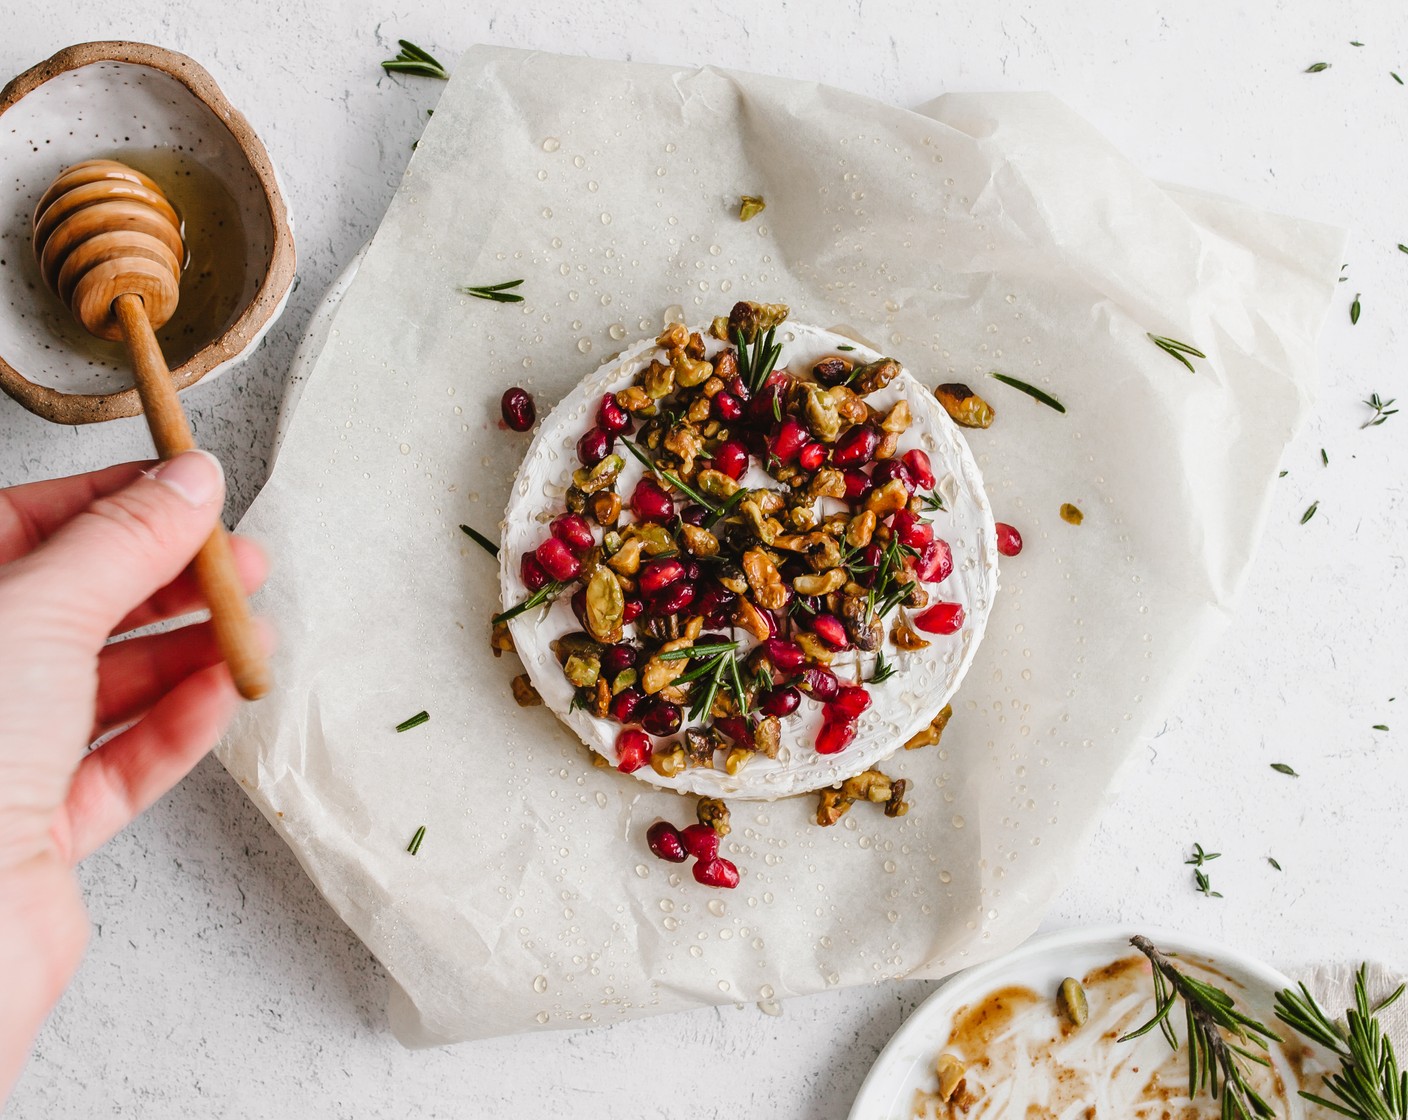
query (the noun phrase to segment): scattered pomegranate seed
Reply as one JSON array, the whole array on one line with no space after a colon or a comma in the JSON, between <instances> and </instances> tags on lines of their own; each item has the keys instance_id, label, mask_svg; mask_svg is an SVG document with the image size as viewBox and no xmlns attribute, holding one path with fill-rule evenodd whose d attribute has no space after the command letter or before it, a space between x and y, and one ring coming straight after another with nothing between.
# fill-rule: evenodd
<instances>
[{"instance_id":1,"label":"scattered pomegranate seed","mask_svg":"<svg viewBox=\"0 0 1408 1120\"><path fill-rule=\"evenodd\" d=\"M877 489L892 479L898 479L904 487L908 495L913 496L916 491L916 483L914 477L901 460L892 459L880 463L873 471L871 477L871 485Z\"/></svg>"},{"instance_id":2,"label":"scattered pomegranate seed","mask_svg":"<svg viewBox=\"0 0 1408 1120\"><path fill-rule=\"evenodd\" d=\"M652 750L650 737L640 730L628 729L622 731L617 737L618 764L617 769L624 773L630 773L648 764Z\"/></svg>"},{"instance_id":3,"label":"scattered pomegranate seed","mask_svg":"<svg viewBox=\"0 0 1408 1120\"><path fill-rule=\"evenodd\" d=\"M620 434L628 430L631 426L630 414L619 404L613 394L607 393L603 398L596 415L596 423L599 428L612 435Z\"/></svg>"},{"instance_id":4,"label":"scattered pomegranate seed","mask_svg":"<svg viewBox=\"0 0 1408 1120\"><path fill-rule=\"evenodd\" d=\"M686 577L685 566L675 559L663 559L651 562L641 569L638 578L638 585L642 593L649 596Z\"/></svg>"},{"instance_id":5,"label":"scattered pomegranate seed","mask_svg":"<svg viewBox=\"0 0 1408 1120\"><path fill-rule=\"evenodd\" d=\"M665 821L659 821L648 828L646 836L648 845L653 854L659 858L674 863L681 863L687 859L688 855L679 831L675 826Z\"/></svg>"},{"instance_id":6,"label":"scattered pomegranate seed","mask_svg":"<svg viewBox=\"0 0 1408 1120\"><path fill-rule=\"evenodd\" d=\"M636 686L630 686L617 693L612 699L610 705L610 713L618 722L625 723L633 722L641 705L645 698L643 690Z\"/></svg>"},{"instance_id":7,"label":"scattered pomegranate seed","mask_svg":"<svg viewBox=\"0 0 1408 1120\"><path fill-rule=\"evenodd\" d=\"M531 592L535 592L552 580L533 553L525 553L522 557L520 563L520 576L526 588Z\"/></svg>"},{"instance_id":8,"label":"scattered pomegranate seed","mask_svg":"<svg viewBox=\"0 0 1408 1120\"><path fill-rule=\"evenodd\" d=\"M706 886L730 889L737 887L740 879L736 866L730 861L721 857L697 862L692 869L693 875L698 882Z\"/></svg>"},{"instance_id":9,"label":"scattered pomegranate seed","mask_svg":"<svg viewBox=\"0 0 1408 1120\"><path fill-rule=\"evenodd\" d=\"M698 561L690 559L685 561L685 566L686 578L691 582L697 584L702 578L702 569ZM724 641L729 639L720 637L719 640Z\"/></svg>"},{"instance_id":10,"label":"scattered pomegranate seed","mask_svg":"<svg viewBox=\"0 0 1408 1120\"><path fill-rule=\"evenodd\" d=\"M682 714L679 706L658 697L652 697L640 708L639 717L643 728L650 734L663 737L675 734L680 728L682 721Z\"/></svg>"},{"instance_id":11,"label":"scattered pomegranate seed","mask_svg":"<svg viewBox=\"0 0 1408 1120\"><path fill-rule=\"evenodd\" d=\"M728 383L728 390L739 400L743 402L749 401L751 397L751 391L745 380L740 375L732 378Z\"/></svg>"},{"instance_id":12,"label":"scattered pomegranate seed","mask_svg":"<svg viewBox=\"0 0 1408 1120\"><path fill-rule=\"evenodd\" d=\"M878 575L878 568L884 553L884 547L877 542L873 541L862 550L861 557L861 570L856 573L856 581L867 588L873 585Z\"/></svg>"},{"instance_id":13,"label":"scattered pomegranate seed","mask_svg":"<svg viewBox=\"0 0 1408 1120\"><path fill-rule=\"evenodd\" d=\"M608 646L601 652L600 669L602 674L613 678L618 674L637 665L639 658L639 652L636 647L628 643L623 642Z\"/></svg>"},{"instance_id":14,"label":"scattered pomegranate seed","mask_svg":"<svg viewBox=\"0 0 1408 1120\"><path fill-rule=\"evenodd\" d=\"M580 626L584 631L589 626L586 611L586 588L584 584L576 589L570 600L570 606Z\"/></svg>"},{"instance_id":15,"label":"scattered pomegranate seed","mask_svg":"<svg viewBox=\"0 0 1408 1120\"><path fill-rule=\"evenodd\" d=\"M569 581L576 578L581 569L581 561L564 542L555 537L550 537L538 546L534 554L538 562L551 578L558 581Z\"/></svg>"},{"instance_id":16,"label":"scattered pomegranate seed","mask_svg":"<svg viewBox=\"0 0 1408 1120\"><path fill-rule=\"evenodd\" d=\"M908 469L920 490L931 491L934 487L936 482L929 456L923 451L919 449L914 449L907 452L900 459Z\"/></svg>"},{"instance_id":17,"label":"scattered pomegranate seed","mask_svg":"<svg viewBox=\"0 0 1408 1120\"><path fill-rule=\"evenodd\" d=\"M749 454L744 444L737 440L728 440L718 448L714 456L716 468L734 480L740 479L748 466Z\"/></svg>"},{"instance_id":18,"label":"scattered pomegranate seed","mask_svg":"<svg viewBox=\"0 0 1408 1120\"><path fill-rule=\"evenodd\" d=\"M709 517L709 510L699 504L690 504L680 511L681 520L701 528ZM704 464L712 460L700 460L699 465L701 470L705 468Z\"/></svg>"},{"instance_id":19,"label":"scattered pomegranate seed","mask_svg":"<svg viewBox=\"0 0 1408 1120\"><path fill-rule=\"evenodd\" d=\"M932 525L917 516L905 507L894 514L890 523L893 531L902 544L921 551L934 540Z\"/></svg>"},{"instance_id":20,"label":"scattered pomegranate seed","mask_svg":"<svg viewBox=\"0 0 1408 1120\"><path fill-rule=\"evenodd\" d=\"M809 441L809 432L794 416L785 415L769 441L769 447L773 455L785 464L796 459L803 446Z\"/></svg>"},{"instance_id":21,"label":"scattered pomegranate seed","mask_svg":"<svg viewBox=\"0 0 1408 1120\"><path fill-rule=\"evenodd\" d=\"M998 551L1004 556L1013 557L1019 554L1023 547L1023 542L1020 532L1014 527L1009 524L998 522L996 526Z\"/></svg>"},{"instance_id":22,"label":"scattered pomegranate seed","mask_svg":"<svg viewBox=\"0 0 1408 1120\"><path fill-rule=\"evenodd\" d=\"M726 391L720 391L712 397L712 408L715 415L718 419L726 423L734 423L742 419L744 413L742 402L732 394Z\"/></svg>"},{"instance_id":23,"label":"scattered pomegranate seed","mask_svg":"<svg viewBox=\"0 0 1408 1120\"><path fill-rule=\"evenodd\" d=\"M642 600L636 597L627 597L624 603L623 612L623 622L628 624L634 622L644 612L644 604Z\"/></svg>"},{"instance_id":24,"label":"scattered pomegranate seed","mask_svg":"<svg viewBox=\"0 0 1408 1120\"><path fill-rule=\"evenodd\" d=\"M845 498L847 502L854 503L865 497L872 490L872 484L868 475L856 468L849 468L843 471L843 477L846 489Z\"/></svg>"},{"instance_id":25,"label":"scattered pomegranate seed","mask_svg":"<svg viewBox=\"0 0 1408 1120\"><path fill-rule=\"evenodd\" d=\"M823 666L810 666L802 671L798 685L801 690L819 701L826 702L833 700L839 692L840 685L838 679L830 669Z\"/></svg>"},{"instance_id":26,"label":"scattered pomegranate seed","mask_svg":"<svg viewBox=\"0 0 1408 1120\"><path fill-rule=\"evenodd\" d=\"M765 715L773 716L781 718L789 715L800 706L800 694L795 687L785 686L767 691L762 698L760 706Z\"/></svg>"},{"instance_id":27,"label":"scattered pomegranate seed","mask_svg":"<svg viewBox=\"0 0 1408 1120\"><path fill-rule=\"evenodd\" d=\"M853 718L829 719L824 719L815 741L815 749L817 753L827 755L840 753L854 740L856 732L856 722Z\"/></svg>"},{"instance_id":28,"label":"scattered pomegranate seed","mask_svg":"<svg viewBox=\"0 0 1408 1120\"><path fill-rule=\"evenodd\" d=\"M575 553L580 554L592 548L596 542L591 527L584 517L578 514L568 513L559 516L550 523L550 531L552 536L563 542Z\"/></svg>"},{"instance_id":29,"label":"scattered pomegranate seed","mask_svg":"<svg viewBox=\"0 0 1408 1120\"><path fill-rule=\"evenodd\" d=\"M965 613L961 604L955 603L939 602L914 617L914 625L927 632L948 635L956 632L964 625Z\"/></svg>"},{"instance_id":30,"label":"scattered pomegranate seed","mask_svg":"<svg viewBox=\"0 0 1408 1120\"><path fill-rule=\"evenodd\" d=\"M867 690L859 686L844 686L839 689L836 697L830 704L831 711L839 714L848 718L857 718L870 707L871 699Z\"/></svg>"},{"instance_id":31,"label":"scattered pomegranate seed","mask_svg":"<svg viewBox=\"0 0 1408 1120\"><path fill-rule=\"evenodd\" d=\"M680 831L680 837L683 845L688 854L703 862L717 858L720 840L718 833L712 827L702 824L691 824Z\"/></svg>"},{"instance_id":32,"label":"scattered pomegranate seed","mask_svg":"<svg viewBox=\"0 0 1408 1120\"><path fill-rule=\"evenodd\" d=\"M651 475L646 474L640 479L633 492L630 502L632 511L641 521L668 522L674 516L674 505L672 500Z\"/></svg>"},{"instance_id":33,"label":"scattered pomegranate seed","mask_svg":"<svg viewBox=\"0 0 1408 1120\"><path fill-rule=\"evenodd\" d=\"M786 639L770 638L764 644L765 653L775 668L784 673L793 673L802 668L805 656L800 646Z\"/></svg>"},{"instance_id":34,"label":"scattered pomegranate seed","mask_svg":"<svg viewBox=\"0 0 1408 1120\"><path fill-rule=\"evenodd\" d=\"M852 427L846 432L835 445L832 452L832 462L839 467L861 466L872 460L879 442L879 430L872 422Z\"/></svg>"},{"instance_id":35,"label":"scattered pomegranate seed","mask_svg":"<svg viewBox=\"0 0 1408 1120\"><path fill-rule=\"evenodd\" d=\"M775 383L767 386L749 402L747 411L750 421L761 426L773 422L780 416L784 414L785 390L780 384Z\"/></svg>"},{"instance_id":36,"label":"scattered pomegranate seed","mask_svg":"<svg viewBox=\"0 0 1408 1120\"><path fill-rule=\"evenodd\" d=\"M705 624L712 627L725 627L731 625L731 616L737 602L737 594L717 583L711 581L696 598L694 605L695 612L705 617Z\"/></svg>"},{"instance_id":37,"label":"scattered pomegranate seed","mask_svg":"<svg viewBox=\"0 0 1408 1120\"><path fill-rule=\"evenodd\" d=\"M953 570L952 554L947 542L941 539L935 539L923 547L915 566L916 575L923 582L939 582L947 578Z\"/></svg>"},{"instance_id":38,"label":"scattered pomegranate seed","mask_svg":"<svg viewBox=\"0 0 1408 1120\"><path fill-rule=\"evenodd\" d=\"M593 427L583 434L577 444L577 451L580 461L587 467L595 466L610 454L614 445L614 437L601 428Z\"/></svg>"},{"instance_id":39,"label":"scattered pomegranate seed","mask_svg":"<svg viewBox=\"0 0 1408 1120\"><path fill-rule=\"evenodd\" d=\"M827 452L825 447L821 442L811 441L802 447L798 455L798 463L805 470L813 472L821 468L825 461Z\"/></svg>"},{"instance_id":40,"label":"scattered pomegranate seed","mask_svg":"<svg viewBox=\"0 0 1408 1120\"><path fill-rule=\"evenodd\" d=\"M533 425L536 418L536 409L532 396L525 390L519 387L511 387L504 392L501 398L501 411L504 422L512 430L518 432L527 432Z\"/></svg>"},{"instance_id":41,"label":"scattered pomegranate seed","mask_svg":"<svg viewBox=\"0 0 1408 1120\"><path fill-rule=\"evenodd\" d=\"M732 741L748 749L753 749L755 741L750 726L745 718L737 716L728 716L715 719L713 726L718 731Z\"/></svg>"},{"instance_id":42,"label":"scattered pomegranate seed","mask_svg":"<svg viewBox=\"0 0 1408 1120\"><path fill-rule=\"evenodd\" d=\"M846 649L849 645L849 640L842 622L836 616L828 614L817 615L812 624L812 629L825 644L836 650Z\"/></svg>"},{"instance_id":43,"label":"scattered pomegranate seed","mask_svg":"<svg viewBox=\"0 0 1408 1120\"><path fill-rule=\"evenodd\" d=\"M653 595L647 596L647 604L652 614L661 617L665 617L681 612L693 602L696 592L694 584L686 581L682 581L666 586Z\"/></svg>"}]
</instances>

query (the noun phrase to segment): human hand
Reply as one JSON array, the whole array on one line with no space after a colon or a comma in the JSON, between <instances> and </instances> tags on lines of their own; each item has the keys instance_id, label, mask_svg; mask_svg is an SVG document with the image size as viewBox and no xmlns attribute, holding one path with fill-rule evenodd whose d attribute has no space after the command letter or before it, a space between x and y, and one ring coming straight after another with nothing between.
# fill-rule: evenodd
<instances>
[{"instance_id":1,"label":"human hand","mask_svg":"<svg viewBox=\"0 0 1408 1120\"><path fill-rule=\"evenodd\" d=\"M131 463L84 475L0 490L0 1105L17 1077L34 1035L76 969L88 937L88 920L72 868L180 780L216 741L240 701L207 622L109 644L110 637L205 606L188 564L214 527L222 507L225 483L217 460L202 452L190 452L164 463ZM266 566L261 551L249 541L234 538L235 561L247 591L262 583ZM132 725L90 752L90 743L127 723Z\"/></svg>"}]
</instances>

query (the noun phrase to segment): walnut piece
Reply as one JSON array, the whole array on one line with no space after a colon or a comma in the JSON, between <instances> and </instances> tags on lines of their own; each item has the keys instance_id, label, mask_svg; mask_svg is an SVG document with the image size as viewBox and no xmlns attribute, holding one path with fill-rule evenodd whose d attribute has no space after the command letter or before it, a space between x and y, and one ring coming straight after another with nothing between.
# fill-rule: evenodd
<instances>
[{"instance_id":1,"label":"walnut piece","mask_svg":"<svg viewBox=\"0 0 1408 1120\"><path fill-rule=\"evenodd\" d=\"M699 823L710 828L720 837L727 836L731 831L729 810L725 802L719 798L705 797L698 802L696 813Z\"/></svg>"},{"instance_id":2,"label":"walnut piece","mask_svg":"<svg viewBox=\"0 0 1408 1120\"><path fill-rule=\"evenodd\" d=\"M943 732L953 713L951 704L945 706L934 718L928 727L922 729L904 744L906 750L912 750L936 744L940 741Z\"/></svg>"},{"instance_id":3,"label":"walnut piece","mask_svg":"<svg viewBox=\"0 0 1408 1120\"><path fill-rule=\"evenodd\" d=\"M775 564L762 549L750 549L743 554L743 567L756 605L766 610L779 610L787 605L788 593ZM744 506L751 504L745 500Z\"/></svg>"},{"instance_id":4,"label":"walnut piece","mask_svg":"<svg viewBox=\"0 0 1408 1120\"><path fill-rule=\"evenodd\" d=\"M543 701L540 695L534 687L528 675L524 673L513 678L511 682L511 688L515 699L519 706L526 707L541 705Z\"/></svg>"},{"instance_id":5,"label":"walnut piece","mask_svg":"<svg viewBox=\"0 0 1408 1120\"><path fill-rule=\"evenodd\" d=\"M508 626L507 622L498 622L493 625L491 632L490 646L494 656L499 657L505 652L513 652L515 648L512 636Z\"/></svg>"}]
</instances>

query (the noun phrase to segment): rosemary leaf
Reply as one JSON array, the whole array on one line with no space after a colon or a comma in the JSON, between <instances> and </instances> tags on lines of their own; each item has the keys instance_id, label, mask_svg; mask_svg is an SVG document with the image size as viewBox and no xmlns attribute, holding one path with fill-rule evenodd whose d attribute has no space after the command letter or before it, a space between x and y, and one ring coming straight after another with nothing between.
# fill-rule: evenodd
<instances>
[{"instance_id":1,"label":"rosemary leaf","mask_svg":"<svg viewBox=\"0 0 1408 1120\"><path fill-rule=\"evenodd\" d=\"M482 286L475 285L461 286L458 290L463 294L493 302L504 303L518 303L524 301L524 297L510 290L518 287L524 283L523 279L519 279L494 285Z\"/></svg>"},{"instance_id":2,"label":"rosemary leaf","mask_svg":"<svg viewBox=\"0 0 1408 1120\"><path fill-rule=\"evenodd\" d=\"M714 502L705 497L673 474L657 467L641 448L631 440L623 438L622 443L648 470L665 480L693 501L714 513L720 512Z\"/></svg>"},{"instance_id":3,"label":"rosemary leaf","mask_svg":"<svg viewBox=\"0 0 1408 1120\"><path fill-rule=\"evenodd\" d=\"M698 644L657 654L657 658L662 661L686 660L696 657L731 652L737 649L738 642L728 642L726 643L710 643Z\"/></svg>"},{"instance_id":4,"label":"rosemary leaf","mask_svg":"<svg viewBox=\"0 0 1408 1120\"><path fill-rule=\"evenodd\" d=\"M1360 41L1350 41L1351 46L1359 47L1363 47L1364 43Z\"/></svg>"},{"instance_id":5,"label":"rosemary leaf","mask_svg":"<svg viewBox=\"0 0 1408 1120\"><path fill-rule=\"evenodd\" d=\"M1322 459L1322 463L1326 468L1329 462L1327 453L1324 448L1320 448L1320 454Z\"/></svg>"},{"instance_id":6,"label":"rosemary leaf","mask_svg":"<svg viewBox=\"0 0 1408 1120\"><path fill-rule=\"evenodd\" d=\"M1191 372L1196 372L1187 355L1191 355L1199 358L1207 358L1204 353L1191 345L1169 338L1146 332L1146 336L1162 350L1179 361Z\"/></svg>"},{"instance_id":7,"label":"rosemary leaf","mask_svg":"<svg viewBox=\"0 0 1408 1120\"><path fill-rule=\"evenodd\" d=\"M1281 865L1274 857L1268 856L1266 858L1268 863L1278 872L1283 870Z\"/></svg>"},{"instance_id":8,"label":"rosemary leaf","mask_svg":"<svg viewBox=\"0 0 1408 1120\"><path fill-rule=\"evenodd\" d=\"M1397 247L1402 253L1408 254L1408 244L1398 243Z\"/></svg>"},{"instance_id":9,"label":"rosemary leaf","mask_svg":"<svg viewBox=\"0 0 1408 1120\"><path fill-rule=\"evenodd\" d=\"M569 586L568 582L552 581L542 587L516 606L492 617L491 622L496 625L510 620L537 607L551 602Z\"/></svg>"},{"instance_id":10,"label":"rosemary leaf","mask_svg":"<svg viewBox=\"0 0 1408 1120\"><path fill-rule=\"evenodd\" d=\"M853 351L857 348L852 345L843 344L837 346L836 349L840 351L847 352ZM1404 248L1404 246L1400 246L1400 248ZM1404 252L1408 252L1407 248Z\"/></svg>"},{"instance_id":11,"label":"rosemary leaf","mask_svg":"<svg viewBox=\"0 0 1408 1120\"><path fill-rule=\"evenodd\" d=\"M414 856L418 853L426 831L426 827L422 825L418 827L406 849L406 851Z\"/></svg>"},{"instance_id":12,"label":"rosemary leaf","mask_svg":"<svg viewBox=\"0 0 1408 1120\"><path fill-rule=\"evenodd\" d=\"M1304 525L1314 516L1318 508L1318 500L1316 500L1306 509L1300 519L1300 524Z\"/></svg>"},{"instance_id":13,"label":"rosemary leaf","mask_svg":"<svg viewBox=\"0 0 1408 1120\"><path fill-rule=\"evenodd\" d=\"M1357 293L1351 305L1349 314L1352 325L1356 325L1359 320L1361 312L1361 293Z\"/></svg>"},{"instance_id":14,"label":"rosemary leaf","mask_svg":"<svg viewBox=\"0 0 1408 1120\"><path fill-rule=\"evenodd\" d=\"M1306 68L1305 73L1320 73L1330 68L1331 64L1327 62L1317 62Z\"/></svg>"},{"instance_id":15,"label":"rosemary leaf","mask_svg":"<svg viewBox=\"0 0 1408 1120\"><path fill-rule=\"evenodd\" d=\"M1011 376L996 372L989 372L988 376L1020 391L1028 395L1058 412L1063 414L1067 411L1064 405L1051 395L1036 387Z\"/></svg>"},{"instance_id":16,"label":"rosemary leaf","mask_svg":"<svg viewBox=\"0 0 1408 1120\"><path fill-rule=\"evenodd\" d=\"M448 80L449 74L440 63L430 54L409 41L403 39L398 41L400 51L394 59L383 61L380 66L388 73L403 73L415 76L429 77L440 80Z\"/></svg>"},{"instance_id":17,"label":"rosemary leaf","mask_svg":"<svg viewBox=\"0 0 1408 1120\"><path fill-rule=\"evenodd\" d=\"M1390 72L1390 75L1396 83L1400 85L1404 85L1404 79L1395 72Z\"/></svg>"},{"instance_id":18,"label":"rosemary leaf","mask_svg":"<svg viewBox=\"0 0 1408 1120\"><path fill-rule=\"evenodd\" d=\"M492 556L496 558L499 556L499 547L487 538L468 525L460 524L460 529L483 548Z\"/></svg>"},{"instance_id":19,"label":"rosemary leaf","mask_svg":"<svg viewBox=\"0 0 1408 1120\"><path fill-rule=\"evenodd\" d=\"M1389 731L1388 725L1384 724L1375 724L1372 729L1380 731Z\"/></svg>"},{"instance_id":20,"label":"rosemary leaf","mask_svg":"<svg viewBox=\"0 0 1408 1120\"><path fill-rule=\"evenodd\" d=\"M430 718L427 711L423 710L396 725L395 730L398 734L419 726L427 722Z\"/></svg>"},{"instance_id":21,"label":"rosemary leaf","mask_svg":"<svg viewBox=\"0 0 1408 1120\"><path fill-rule=\"evenodd\" d=\"M1278 762L1270 764L1272 769L1277 772L1285 775L1298 778L1299 774L1288 764Z\"/></svg>"}]
</instances>

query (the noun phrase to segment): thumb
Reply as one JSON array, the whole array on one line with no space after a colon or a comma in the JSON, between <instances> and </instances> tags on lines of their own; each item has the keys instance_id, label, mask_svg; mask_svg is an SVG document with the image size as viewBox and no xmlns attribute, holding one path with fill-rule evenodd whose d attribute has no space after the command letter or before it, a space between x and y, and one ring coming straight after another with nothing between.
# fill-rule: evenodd
<instances>
[{"instance_id":1,"label":"thumb","mask_svg":"<svg viewBox=\"0 0 1408 1120\"><path fill-rule=\"evenodd\" d=\"M215 527L223 504L224 476L219 461L205 451L193 450L157 465L122 489L94 501L19 563L15 573L28 587L33 601L60 605L74 629L101 642L126 614L174 579L185 568Z\"/></svg>"}]
</instances>

